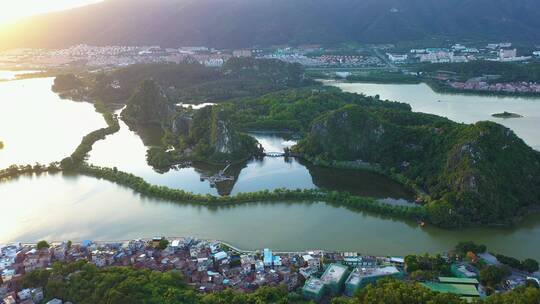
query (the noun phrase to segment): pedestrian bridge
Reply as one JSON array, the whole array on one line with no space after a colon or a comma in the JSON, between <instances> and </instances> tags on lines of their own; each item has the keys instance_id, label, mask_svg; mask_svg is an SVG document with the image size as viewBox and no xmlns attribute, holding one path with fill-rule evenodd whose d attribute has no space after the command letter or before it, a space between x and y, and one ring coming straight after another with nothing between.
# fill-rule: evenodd
<instances>
[{"instance_id":1,"label":"pedestrian bridge","mask_svg":"<svg viewBox=\"0 0 540 304\"><path fill-rule=\"evenodd\" d=\"M285 155L285 153L283 152L267 152L266 151L265 156L270 157L284 157Z\"/></svg>"}]
</instances>

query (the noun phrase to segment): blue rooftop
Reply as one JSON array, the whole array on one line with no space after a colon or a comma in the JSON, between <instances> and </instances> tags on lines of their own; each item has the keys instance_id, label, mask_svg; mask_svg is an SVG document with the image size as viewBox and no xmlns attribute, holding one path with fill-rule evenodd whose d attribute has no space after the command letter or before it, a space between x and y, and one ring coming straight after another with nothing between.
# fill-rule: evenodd
<instances>
[{"instance_id":1,"label":"blue rooftop","mask_svg":"<svg viewBox=\"0 0 540 304\"><path fill-rule=\"evenodd\" d=\"M271 265L273 261L273 255L271 250L267 248L265 248L263 252L263 261L265 265Z\"/></svg>"}]
</instances>

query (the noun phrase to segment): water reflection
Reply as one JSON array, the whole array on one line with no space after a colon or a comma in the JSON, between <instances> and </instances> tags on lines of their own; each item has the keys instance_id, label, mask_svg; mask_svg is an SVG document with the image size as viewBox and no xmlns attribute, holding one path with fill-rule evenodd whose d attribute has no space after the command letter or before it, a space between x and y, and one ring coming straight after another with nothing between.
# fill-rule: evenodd
<instances>
[{"instance_id":1,"label":"water reflection","mask_svg":"<svg viewBox=\"0 0 540 304\"><path fill-rule=\"evenodd\" d=\"M0 70L0 80L13 80L17 78L17 76L34 73L40 72L41 71L29 70L12 71L8 70Z\"/></svg>"},{"instance_id":2,"label":"water reflection","mask_svg":"<svg viewBox=\"0 0 540 304\"><path fill-rule=\"evenodd\" d=\"M264 190L272 190L280 188L293 189L308 189L321 188L346 191L361 195L387 199L395 199L412 200L412 195L399 184L385 177L375 173L365 171L322 168L307 164L295 158L271 157L266 157L262 159L254 159L230 166L224 174L232 176L235 180L219 182L213 185L202 177L213 176L226 167L194 162L190 168L172 169L166 172L157 172L148 165L145 158L147 146L160 140L161 134L160 130L154 130L146 126L142 128L137 128L137 132L131 130L121 121L121 130L105 140L96 143L90 155L89 162L96 165L116 168L140 176L151 183L182 189L200 194L226 195ZM293 146L296 142L292 140L293 134L279 134L263 132L254 132L249 134L257 139L267 152L283 152L285 148Z\"/></svg>"},{"instance_id":3,"label":"water reflection","mask_svg":"<svg viewBox=\"0 0 540 304\"><path fill-rule=\"evenodd\" d=\"M296 250L319 249L357 251L369 254L390 255L402 255L410 253L439 252L447 250L461 240L473 240L487 245L491 250L520 258L532 257L540 260L540 244L537 240L540 233L540 218L536 216L525 220L522 225L509 229L492 229L484 228L461 230L444 230L429 226L421 228L415 222L395 220L362 212L352 212L348 209L319 202L249 203L211 207L181 204L144 197L126 188L105 181L83 176L50 175L44 174L40 176L26 176L3 183L0 187L1 204L4 212L10 216L4 216L0 228L0 243L13 241L34 242L41 239L78 241L84 239L107 240L120 240L158 235L175 236L190 236L225 240L238 247L248 249L272 248L276 250Z\"/></svg>"},{"instance_id":4,"label":"water reflection","mask_svg":"<svg viewBox=\"0 0 540 304\"><path fill-rule=\"evenodd\" d=\"M83 136L106 125L101 115L95 112L93 106L87 103L79 103L61 99L50 89L54 78L41 78L4 82L0 82L0 140L4 142L5 147L0 152L0 168L5 168L13 164L32 164L36 162L47 163L58 161L71 154L80 142Z\"/></svg>"}]
</instances>

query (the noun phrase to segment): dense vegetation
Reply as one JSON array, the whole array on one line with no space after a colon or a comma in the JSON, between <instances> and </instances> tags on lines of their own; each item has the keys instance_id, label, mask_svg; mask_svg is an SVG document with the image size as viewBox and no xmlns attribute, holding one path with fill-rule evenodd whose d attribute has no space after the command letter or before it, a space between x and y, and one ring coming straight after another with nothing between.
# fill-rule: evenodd
<instances>
[{"instance_id":1,"label":"dense vegetation","mask_svg":"<svg viewBox=\"0 0 540 304\"><path fill-rule=\"evenodd\" d=\"M410 275L413 280L420 281L433 280L440 276L451 276L450 264L443 259L440 255L432 256L427 254L423 255L409 255L405 257L405 269Z\"/></svg>"},{"instance_id":2,"label":"dense vegetation","mask_svg":"<svg viewBox=\"0 0 540 304\"><path fill-rule=\"evenodd\" d=\"M328 191L316 189L298 189L294 190L282 189L277 189L272 191L266 190L262 190L257 192L239 193L233 196L217 196L196 194L179 189L174 189L162 186L150 184L143 179L132 174L120 171L115 168L104 168L91 165L83 165L77 168L77 173L104 179L130 188L142 194L150 196L180 203L189 203L213 205L218 205L257 202L280 201L312 201L310 202L322 201L351 209L351 210L372 212L378 214L401 218L418 220L426 217L425 207L417 206L399 206L381 203L372 198L360 197L344 192Z\"/></svg>"},{"instance_id":3,"label":"dense vegetation","mask_svg":"<svg viewBox=\"0 0 540 304\"><path fill-rule=\"evenodd\" d=\"M331 303L336 304L374 304L378 303L393 304L461 304L468 303L455 295L449 294L439 293L431 291L417 283L405 282L393 279L382 279L375 285L370 285L359 290L352 298L348 299L344 298L336 299Z\"/></svg>"},{"instance_id":4,"label":"dense vegetation","mask_svg":"<svg viewBox=\"0 0 540 304\"><path fill-rule=\"evenodd\" d=\"M513 82L517 81L536 82L540 82L540 63L536 62L526 63L528 64L507 62L483 61L471 61L473 62L461 63L449 63L429 64L420 68L421 71L428 72L446 71L456 73L456 76L461 80L465 81L471 78L489 75L490 76L500 76L498 77L492 77L493 81L500 82Z\"/></svg>"},{"instance_id":5,"label":"dense vegetation","mask_svg":"<svg viewBox=\"0 0 540 304\"><path fill-rule=\"evenodd\" d=\"M77 100L82 100L91 102L100 101L106 104L125 104L142 82L146 80L152 80L159 85L161 94L167 99L170 104L185 103L219 102L233 98L256 96L287 88L309 85L312 82L305 78L304 71L299 64L290 64L276 60L257 60L250 58L231 58L220 68L207 67L189 59L178 64L170 63L142 64L132 65L107 72L73 74L61 75L56 78L53 90L62 96Z\"/></svg>"},{"instance_id":6,"label":"dense vegetation","mask_svg":"<svg viewBox=\"0 0 540 304\"><path fill-rule=\"evenodd\" d=\"M84 163L89 153L92 149L93 144L97 141L104 139L108 135L115 133L120 129L118 118L113 114L109 112L105 112L103 116L108 126L92 132L85 136L83 138L81 142L72 155L63 159L60 163L61 167L65 170L72 170Z\"/></svg>"},{"instance_id":7,"label":"dense vegetation","mask_svg":"<svg viewBox=\"0 0 540 304\"><path fill-rule=\"evenodd\" d=\"M178 151L188 151L187 156L192 159L215 162L223 162L247 159L249 157L262 153L262 148L259 148L257 141L250 136L241 133L232 125L231 118L232 114L227 107L216 106L214 107L206 107L197 111L192 115L189 126L186 130L180 130L178 137L171 143Z\"/></svg>"},{"instance_id":8,"label":"dense vegetation","mask_svg":"<svg viewBox=\"0 0 540 304\"><path fill-rule=\"evenodd\" d=\"M526 259L522 261L517 260L519 259L498 254L496 257L499 262L513 268L531 273L535 272L539 270L539 265L537 261L532 259Z\"/></svg>"},{"instance_id":9,"label":"dense vegetation","mask_svg":"<svg viewBox=\"0 0 540 304\"><path fill-rule=\"evenodd\" d=\"M511 224L515 218L540 202L540 155L529 147L510 130L492 122L480 122L473 125L459 124L438 116L412 112L409 105L356 94L343 93L334 88L316 87L295 88L269 93L262 96L238 97L214 106L197 110L176 108L170 105L176 100L168 95L162 87L172 87L178 73L183 73L184 68L207 69L196 64L187 63L178 65L149 65L147 73L136 77L152 77L138 86L123 113L124 119L132 126L143 124L158 124L165 130L162 145L151 148L146 155L149 163L159 169L193 160L215 163L237 162L262 153L254 140L241 132L259 130L289 131L304 139L291 152L317 165L345 168L367 168L387 175L415 190L425 204L425 219L436 225L451 227L475 224L488 225ZM293 65L264 60L235 59L216 72L229 79L259 78L276 83L274 88L305 85L302 70ZM86 139L70 159L79 164L90 147L85 142L92 142L102 137L102 130ZM87 174L110 175L100 169L86 167ZM114 177L115 181L123 182L123 177ZM125 73L125 68L110 73ZM134 66L144 72L143 66Z\"/></svg>"},{"instance_id":10,"label":"dense vegetation","mask_svg":"<svg viewBox=\"0 0 540 304\"><path fill-rule=\"evenodd\" d=\"M0 30L0 49L22 47L58 48L85 43L93 45L160 45L164 47L176 47L190 45L200 45L219 48L235 48L291 44L333 44L345 42L370 43L394 43L404 41L421 41L432 43L446 38L464 40L499 41L504 40L538 42L540 35L537 30L540 26L539 17L540 5L537 0L494 1L490 0L365 0L361 1L341 0L230 0L223 6L221 0L201 0L197 1L167 0L148 1L144 0L118 1L105 2L64 12L37 16L6 27L4 32ZM101 30L101 25L110 23L112 19L115 24L106 31Z\"/></svg>"},{"instance_id":11,"label":"dense vegetation","mask_svg":"<svg viewBox=\"0 0 540 304\"><path fill-rule=\"evenodd\" d=\"M485 253L487 251L487 247L485 245L481 244L475 244L475 243L471 241L466 241L468 242L460 242L455 246L455 250L457 255L462 257L466 256L469 252L471 252L475 254Z\"/></svg>"},{"instance_id":12,"label":"dense vegetation","mask_svg":"<svg viewBox=\"0 0 540 304\"><path fill-rule=\"evenodd\" d=\"M40 269L30 273L24 278L23 287L44 287L45 300L56 298L81 304L108 303L113 304L134 303L162 303L166 304L181 303L201 303L208 304L231 303L247 304L266 303L305 303L300 295L288 292L286 288L278 287L263 287L250 294L241 293L230 290L212 294L205 295L198 293L186 284L181 273L176 271L162 272L153 271L146 269L136 269L129 267L116 267L100 268L82 261L69 264L55 263L51 269Z\"/></svg>"},{"instance_id":13,"label":"dense vegetation","mask_svg":"<svg viewBox=\"0 0 540 304\"><path fill-rule=\"evenodd\" d=\"M164 170L171 165L184 161L196 160L217 163L236 162L261 153L257 143L252 138L240 133L232 124L231 119L233 109L229 107L213 107L196 111L180 108L174 105L181 102L191 102L200 103L206 101L218 102L232 98L244 98L258 96L268 92L289 88L310 85L311 81L306 79L302 67L297 64L291 64L276 60L258 60L250 58L231 58L219 69L209 68L189 60L179 64L145 64L135 65L100 74L64 75L56 78L53 90L64 96L79 100L91 100L109 107L119 104L128 104L122 113L122 118L132 129L143 131L150 126L162 128L165 134L162 146L149 148L147 158L150 164L159 170Z\"/></svg>"},{"instance_id":14,"label":"dense vegetation","mask_svg":"<svg viewBox=\"0 0 540 304\"><path fill-rule=\"evenodd\" d=\"M511 217L538 203L540 196L540 156L507 128L491 122L480 122L473 125L458 124L440 117L404 110L362 107L357 105L349 105L322 115L313 122L309 136L298 145L297 150L316 162L329 163L336 161L362 161L382 167L386 172L403 176L417 188L429 194L431 198L427 205L430 221L441 226L456 226L474 223L481 224L509 223Z\"/></svg>"},{"instance_id":15,"label":"dense vegetation","mask_svg":"<svg viewBox=\"0 0 540 304\"><path fill-rule=\"evenodd\" d=\"M152 80L145 80L137 87L134 93L127 102L127 106L122 112L122 119L128 123L145 125L146 124L160 124L164 121L168 121L173 110L171 108L164 94L156 82Z\"/></svg>"},{"instance_id":16,"label":"dense vegetation","mask_svg":"<svg viewBox=\"0 0 540 304\"><path fill-rule=\"evenodd\" d=\"M291 131L299 133L305 133L309 132L312 122L318 117L323 114L349 104L353 104L368 108L381 108L411 110L408 104L380 100L377 96L373 97L358 94L342 93L338 89L329 87L320 87L318 88L295 89L282 91L265 95L258 98L242 99L227 105L232 108L231 112L233 115L232 120L239 129L244 130L262 130Z\"/></svg>"},{"instance_id":17,"label":"dense vegetation","mask_svg":"<svg viewBox=\"0 0 540 304\"><path fill-rule=\"evenodd\" d=\"M62 170L59 163L55 162L48 165L42 165L38 163L31 165L12 165L4 169L0 169L0 181L7 179L15 178L19 176L26 175L46 173L46 172L51 173L56 173Z\"/></svg>"}]
</instances>

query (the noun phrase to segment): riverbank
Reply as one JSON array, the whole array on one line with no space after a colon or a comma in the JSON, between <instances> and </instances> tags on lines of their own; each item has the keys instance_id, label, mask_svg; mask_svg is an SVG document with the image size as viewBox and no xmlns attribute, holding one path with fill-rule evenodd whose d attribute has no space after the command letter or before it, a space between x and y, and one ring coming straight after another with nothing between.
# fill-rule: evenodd
<instances>
[{"instance_id":1,"label":"riverbank","mask_svg":"<svg viewBox=\"0 0 540 304\"><path fill-rule=\"evenodd\" d=\"M515 97L528 98L535 99L540 98L540 93L527 93L517 92L495 91L471 90L461 89L457 89L452 87L448 85L432 79L423 79L422 82L429 86L433 91L441 94L458 95L481 96L504 97Z\"/></svg>"},{"instance_id":2,"label":"riverbank","mask_svg":"<svg viewBox=\"0 0 540 304\"><path fill-rule=\"evenodd\" d=\"M457 89L433 79L422 77L409 76L399 77L392 76L386 77L377 77L353 75L345 78L319 78L317 81L327 82L332 81L336 82L353 83L399 85L411 85L424 83L430 87L434 92L442 94L453 95L479 96L504 97L516 97L536 99L540 97L540 93L507 92L505 91L490 91Z\"/></svg>"}]
</instances>

